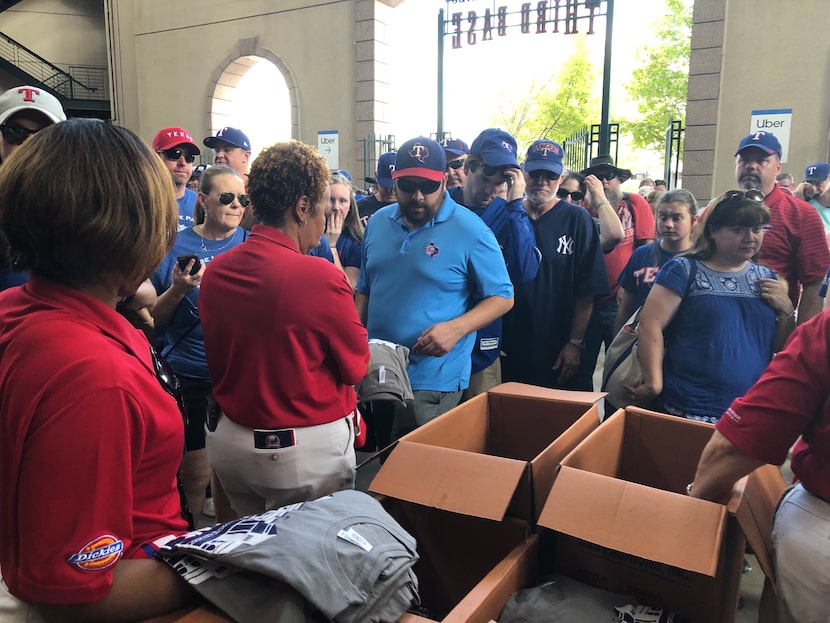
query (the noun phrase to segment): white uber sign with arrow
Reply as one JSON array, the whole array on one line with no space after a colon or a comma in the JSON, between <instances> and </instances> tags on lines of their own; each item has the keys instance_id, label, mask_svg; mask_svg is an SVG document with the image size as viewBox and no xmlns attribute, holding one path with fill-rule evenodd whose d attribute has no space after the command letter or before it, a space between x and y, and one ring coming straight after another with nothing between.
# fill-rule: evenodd
<instances>
[{"instance_id":1,"label":"white uber sign with arrow","mask_svg":"<svg viewBox=\"0 0 830 623\"><path fill-rule=\"evenodd\" d=\"M326 130L322 131L318 131L318 150L325 158L330 169L339 169L339 132L336 130Z\"/></svg>"}]
</instances>

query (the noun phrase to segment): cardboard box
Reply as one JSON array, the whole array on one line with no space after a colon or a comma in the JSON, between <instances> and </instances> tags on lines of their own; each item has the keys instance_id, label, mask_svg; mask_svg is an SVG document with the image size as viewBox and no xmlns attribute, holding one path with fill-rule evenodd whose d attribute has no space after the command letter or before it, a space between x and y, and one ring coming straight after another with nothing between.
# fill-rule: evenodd
<instances>
[{"instance_id":1,"label":"cardboard box","mask_svg":"<svg viewBox=\"0 0 830 623\"><path fill-rule=\"evenodd\" d=\"M763 571L770 577L769 533L775 504L786 486L777 467L766 465L736 483L728 506L686 497L685 485L692 480L700 454L714 427L633 408L616 413L565 458L538 523L539 532L512 550L442 619L443 623L486 623L497 620L512 592L535 585L541 576L559 572L604 589L634 594L642 603L671 609L690 617L693 623L734 622L747 535ZM424 619L407 616L401 623L424 623Z\"/></svg>"},{"instance_id":2,"label":"cardboard box","mask_svg":"<svg viewBox=\"0 0 830 623\"><path fill-rule=\"evenodd\" d=\"M575 392L549 389L516 383L505 383L460 405L402 438L371 483L370 490L377 493L460 514L496 520L509 516L521 519L532 525L540 512L551 486L559 462L600 423L596 403L606 394L597 392Z\"/></svg>"}]
</instances>

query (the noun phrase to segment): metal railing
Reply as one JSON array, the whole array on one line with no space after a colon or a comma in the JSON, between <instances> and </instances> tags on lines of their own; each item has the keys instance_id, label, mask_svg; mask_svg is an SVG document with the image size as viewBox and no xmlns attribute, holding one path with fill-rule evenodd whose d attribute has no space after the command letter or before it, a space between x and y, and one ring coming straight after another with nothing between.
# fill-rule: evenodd
<instances>
[{"instance_id":1,"label":"metal railing","mask_svg":"<svg viewBox=\"0 0 830 623\"><path fill-rule=\"evenodd\" d=\"M91 100L109 100L107 67L74 65L70 66L68 72L58 67L3 33L0 33L0 58L15 66L58 95L68 99Z\"/></svg>"},{"instance_id":2,"label":"metal railing","mask_svg":"<svg viewBox=\"0 0 830 623\"><path fill-rule=\"evenodd\" d=\"M668 125L666 131L665 155L664 168L664 176L667 183L667 188L672 189L680 186L681 176L681 155L683 150L685 135L685 129L681 120L671 120Z\"/></svg>"},{"instance_id":3,"label":"metal railing","mask_svg":"<svg viewBox=\"0 0 830 623\"><path fill-rule=\"evenodd\" d=\"M374 177L375 173L375 168L379 156L390 151L395 151L396 147L395 139L394 135L388 135L384 137L363 138L363 143L364 177ZM361 184L355 184L360 186L364 180L360 180Z\"/></svg>"},{"instance_id":4,"label":"metal railing","mask_svg":"<svg viewBox=\"0 0 830 623\"><path fill-rule=\"evenodd\" d=\"M589 167L591 158L599 155L600 129L600 124L592 124L566 138L563 145L565 152L565 167L571 171L579 171ZM619 134L619 123L609 124L610 150L616 163L618 158Z\"/></svg>"}]
</instances>

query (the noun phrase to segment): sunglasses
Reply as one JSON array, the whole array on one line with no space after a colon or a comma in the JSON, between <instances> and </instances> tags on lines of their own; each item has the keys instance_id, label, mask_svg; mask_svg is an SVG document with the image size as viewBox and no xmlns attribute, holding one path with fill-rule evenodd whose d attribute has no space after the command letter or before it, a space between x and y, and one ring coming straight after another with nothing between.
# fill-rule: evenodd
<instances>
[{"instance_id":1,"label":"sunglasses","mask_svg":"<svg viewBox=\"0 0 830 623\"><path fill-rule=\"evenodd\" d=\"M550 181L558 180L560 176L556 174L546 170L536 170L534 171L528 172L529 177L534 181L543 178Z\"/></svg>"},{"instance_id":2,"label":"sunglasses","mask_svg":"<svg viewBox=\"0 0 830 623\"><path fill-rule=\"evenodd\" d=\"M441 187L441 181L425 181L417 183L401 178L396 180L397 185L399 190L408 194L413 194L417 191L419 191L425 196L434 193Z\"/></svg>"},{"instance_id":3,"label":"sunglasses","mask_svg":"<svg viewBox=\"0 0 830 623\"><path fill-rule=\"evenodd\" d=\"M458 159L447 163L447 168L450 169L456 170L462 168L464 164L465 160L466 159Z\"/></svg>"},{"instance_id":4,"label":"sunglasses","mask_svg":"<svg viewBox=\"0 0 830 623\"><path fill-rule=\"evenodd\" d=\"M0 125L0 131L4 140L11 145L19 145L26 141L31 136L40 130L32 130L15 123L4 123Z\"/></svg>"},{"instance_id":5,"label":"sunglasses","mask_svg":"<svg viewBox=\"0 0 830 623\"><path fill-rule=\"evenodd\" d=\"M161 153L167 160L172 161L177 161L183 156L187 163L193 163L195 159L195 155L191 152L186 150L176 149L168 149L166 150L162 150L157 153Z\"/></svg>"},{"instance_id":6,"label":"sunglasses","mask_svg":"<svg viewBox=\"0 0 830 623\"><path fill-rule=\"evenodd\" d=\"M498 175L500 175L506 179L506 176L504 176L504 167L498 166L494 166L483 164L481 168L482 172L485 177L492 177Z\"/></svg>"},{"instance_id":7,"label":"sunglasses","mask_svg":"<svg viewBox=\"0 0 830 623\"><path fill-rule=\"evenodd\" d=\"M606 173L594 173L595 177L602 181L608 181L616 179L617 175L616 172L610 171Z\"/></svg>"},{"instance_id":8,"label":"sunglasses","mask_svg":"<svg viewBox=\"0 0 830 623\"><path fill-rule=\"evenodd\" d=\"M754 189L744 191L732 190L725 193L722 202L725 203L732 203L747 200L760 202L764 202L764 195L760 190Z\"/></svg>"},{"instance_id":9,"label":"sunglasses","mask_svg":"<svg viewBox=\"0 0 830 623\"><path fill-rule=\"evenodd\" d=\"M239 203L242 207L247 207L249 203L249 196L246 194L239 194L237 195L231 192L226 192L219 194L218 198L221 205L228 205L232 203L234 199L238 199Z\"/></svg>"},{"instance_id":10,"label":"sunglasses","mask_svg":"<svg viewBox=\"0 0 830 623\"><path fill-rule=\"evenodd\" d=\"M585 196L583 192L579 191L570 191L561 188L557 190L557 197L561 199L566 199L569 195L573 201L581 201Z\"/></svg>"}]
</instances>

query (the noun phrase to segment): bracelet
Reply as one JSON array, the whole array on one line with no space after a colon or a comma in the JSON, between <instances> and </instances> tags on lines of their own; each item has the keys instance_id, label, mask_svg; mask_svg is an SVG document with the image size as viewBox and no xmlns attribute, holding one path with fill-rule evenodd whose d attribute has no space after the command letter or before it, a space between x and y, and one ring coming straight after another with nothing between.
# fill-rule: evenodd
<instances>
[{"instance_id":1,"label":"bracelet","mask_svg":"<svg viewBox=\"0 0 830 623\"><path fill-rule=\"evenodd\" d=\"M692 492L693 484L695 483L691 482L686 485L686 490L685 488L686 494L686 495L691 496Z\"/></svg>"},{"instance_id":2,"label":"bracelet","mask_svg":"<svg viewBox=\"0 0 830 623\"><path fill-rule=\"evenodd\" d=\"M787 315L776 316L776 322L782 321L783 320L787 320L794 317L796 312L795 308L793 311Z\"/></svg>"}]
</instances>

